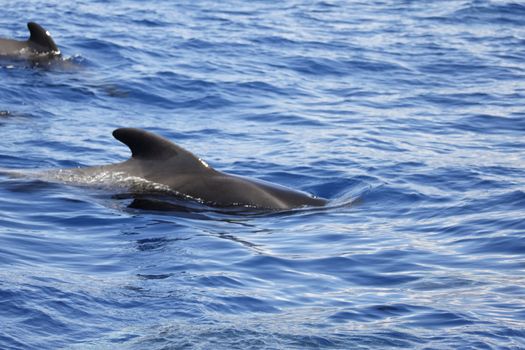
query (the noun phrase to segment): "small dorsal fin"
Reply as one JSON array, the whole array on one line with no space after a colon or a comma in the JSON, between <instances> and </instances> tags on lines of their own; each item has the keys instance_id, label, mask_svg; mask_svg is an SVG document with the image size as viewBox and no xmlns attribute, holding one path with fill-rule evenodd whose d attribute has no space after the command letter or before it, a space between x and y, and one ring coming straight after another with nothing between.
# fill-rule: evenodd
<instances>
[{"instance_id":1,"label":"small dorsal fin","mask_svg":"<svg viewBox=\"0 0 525 350\"><path fill-rule=\"evenodd\" d=\"M37 50L41 52L48 52L56 54L60 54L60 51L51 36L48 31L46 31L43 27L38 24L34 22L29 22L27 25L30 32L30 36L29 41L37 45Z\"/></svg>"},{"instance_id":2,"label":"small dorsal fin","mask_svg":"<svg viewBox=\"0 0 525 350\"><path fill-rule=\"evenodd\" d=\"M147 131L141 129L131 128L120 128L113 131L113 136L118 140L125 144L130 148L133 158L142 159L152 159L159 160L172 158L178 156L183 156L186 158L195 158L198 162L198 158L196 157L190 152L180 147L168 140L162 137Z\"/></svg>"}]
</instances>

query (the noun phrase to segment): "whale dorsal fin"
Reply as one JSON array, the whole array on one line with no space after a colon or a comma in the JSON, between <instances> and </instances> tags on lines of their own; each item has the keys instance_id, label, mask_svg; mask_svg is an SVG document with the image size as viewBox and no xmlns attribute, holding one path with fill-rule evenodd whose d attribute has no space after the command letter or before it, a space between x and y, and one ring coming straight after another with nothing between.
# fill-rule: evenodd
<instances>
[{"instance_id":1,"label":"whale dorsal fin","mask_svg":"<svg viewBox=\"0 0 525 350\"><path fill-rule=\"evenodd\" d=\"M36 44L37 51L42 52L48 52L56 54L60 54L60 51L51 36L48 31L46 31L43 27L38 24L34 22L29 22L27 25L30 32L30 36L29 41L34 44Z\"/></svg>"},{"instance_id":2,"label":"whale dorsal fin","mask_svg":"<svg viewBox=\"0 0 525 350\"><path fill-rule=\"evenodd\" d=\"M160 160L167 161L166 166L169 164L178 165L183 165L186 170L194 169L193 170L208 168L208 166L197 157L190 152L168 140L160 136L144 130L135 128L120 128L113 131L113 136L118 140L127 145L130 149L132 153L132 158L142 160Z\"/></svg>"}]
</instances>

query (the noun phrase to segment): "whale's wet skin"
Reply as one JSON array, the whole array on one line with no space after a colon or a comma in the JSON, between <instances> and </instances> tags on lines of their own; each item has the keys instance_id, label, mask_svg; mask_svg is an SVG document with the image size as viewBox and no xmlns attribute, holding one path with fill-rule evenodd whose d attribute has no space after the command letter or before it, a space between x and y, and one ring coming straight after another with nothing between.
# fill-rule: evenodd
<instances>
[{"instance_id":1,"label":"whale's wet skin","mask_svg":"<svg viewBox=\"0 0 525 350\"><path fill-rule=\"evenodd\" d=\"M0 59L0 349L510 349L525 349L525 256L524 225L525 195L523 51L525 8L517 1L298 1L290 2L214 1L189 2L171 1L69 2L52 0L38 5L14 1L1 8L0 37L23 43L31 36L23 24L35 20L51 33L62 54L80 58L82 70L36 69L26 57ZM289 204L289 196L306 201L327 198L326 206L302 205L288 209L259 210L247 204L232 207L214 203L218 197L235 204L227 188L242 198L264 198ZM174 142L202 158L219 173L218 177L195 157L181 157L190 163L175 167L177 156L166 157ZM179 169L191 169L201 184L193 189L184 181ZM110 137L113 130L133 125L149 132L127 128L120 138L128 147ZM218 185L223 174L228 174L221 190L210 190L205 181Z\"/></svg>"},{"instance_id":2,"label":"whale's wet skin","mask_svg":"<svg viewBox=\"0 0 525 350\"><path fill-rule=\"evenodd\" d=\"M114 131L114 136L131 148L132 158L122 163L74 170L70 170L73 174L72 178L87 178L92 184L99 176L103 181L115 177L115 183L132 182L136 187L141 178L183 196L216 206L228 207L233 206L244 206L263 209L288 209L305 206L322 206L326 204L327 200L318 198L271 183L254 180L217 171L188 151L159 136L143 130L130 128L122 128Z\"/></svg>"}]
</instances>

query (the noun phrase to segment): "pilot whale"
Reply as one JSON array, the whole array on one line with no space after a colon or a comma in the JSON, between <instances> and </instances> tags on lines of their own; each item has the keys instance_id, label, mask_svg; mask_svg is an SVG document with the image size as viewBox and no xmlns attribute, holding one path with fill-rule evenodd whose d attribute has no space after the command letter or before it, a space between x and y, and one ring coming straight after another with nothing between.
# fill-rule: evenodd
<instances>
[{"instance_id":1,"label":"pilot whale","mask_svg":"<svg viewBox=\"0 0 525 350\"><path fill-rule=\"evenodd\" d=\"M268 182L225 173L214 169L202 160L187 150L156 134L141 129L131 128L120 128L113 131L113 136L118 140L128 146L131 151L131 158L121 163L74 169L76 176L96 178L98 174L118 173L126 177L140 178L166 187L180 196L187 197L212 206L226 207L239 206L275 210L281 210L307 206L322 206L327 203L327 199L313 197L305 193Z\"/></svg>"},{"instance_id":2,"label":"pilot whale","mask_svg":"<svg viewBox=\"0 0 525 350\"><path fill-rule=\"evenodd\" d=\"M30 33L30 39L21 41L10 39L0 39L0 58L4 57L23 58L30 59L32 58L45 56L52 57L58 57L61 53L48 31L38 24L30 21L27 25Z\"/></svg>"}]
</instances>

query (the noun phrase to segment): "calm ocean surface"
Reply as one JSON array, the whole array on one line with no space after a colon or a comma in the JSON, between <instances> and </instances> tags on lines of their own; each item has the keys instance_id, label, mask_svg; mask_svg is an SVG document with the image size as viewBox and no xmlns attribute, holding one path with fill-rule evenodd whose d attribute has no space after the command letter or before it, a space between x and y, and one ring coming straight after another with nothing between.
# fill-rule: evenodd
<instances>
[{"instance_id":1,"label":"calm ocean surface","mask_svg":"<svg viewBox=\"0 0 525 350\"><path fill-rule=\"evenodd\" d=\"M64 1L52 0L45 3L34 1L2 2L0 37L27 39L26 21L36 21L50 31L66 60L52 67L30 67L27 62L0 61L0 168L29 173L42 170L116 163L129 157L129 150L110 135L118 127L142 127L172 139L220 170L274 182L330 199L329 207L273 213L232 213L155 198L135 198L119 189L58 183L33 176L0 175L0 349L525 349L525 3L505 0L363 1Z\"/></svg>"}]
</instances>

